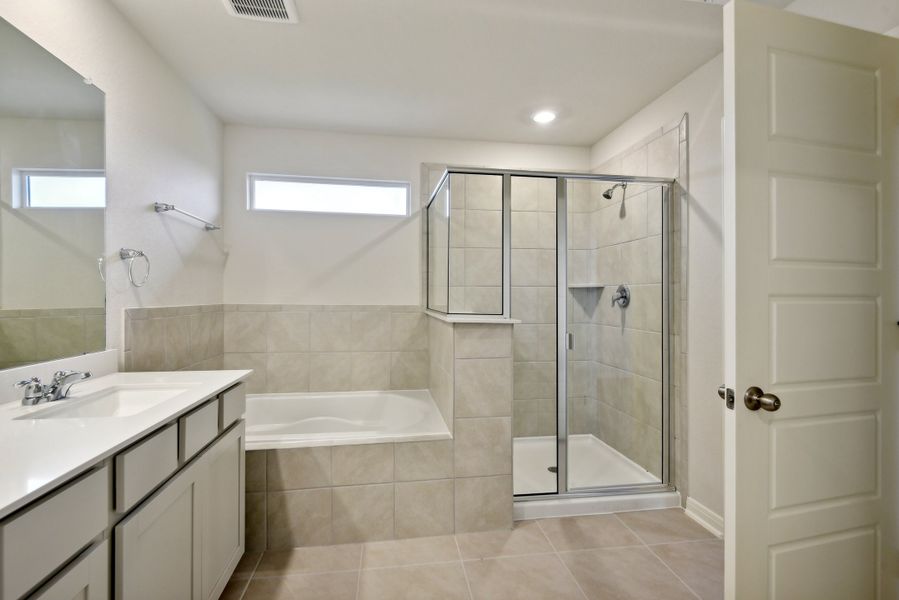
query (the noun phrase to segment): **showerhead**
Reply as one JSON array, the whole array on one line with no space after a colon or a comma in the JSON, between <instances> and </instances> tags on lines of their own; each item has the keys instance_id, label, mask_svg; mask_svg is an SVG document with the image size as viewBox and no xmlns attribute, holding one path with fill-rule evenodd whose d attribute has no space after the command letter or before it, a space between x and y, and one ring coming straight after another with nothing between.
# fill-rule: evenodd
<instances>
[{"instance_id":1,"label":"showerhead","mask_svg":"<svg viewBox=\"0 0 899 600\"><path fill-rule=\"evenodd\" d=\"M626 189L628 183L616 183L610 188L603 192L602 195L605 199L612 199L614 192L616 188L621 187L622 189Z\"/></svg>"}]
</instances>

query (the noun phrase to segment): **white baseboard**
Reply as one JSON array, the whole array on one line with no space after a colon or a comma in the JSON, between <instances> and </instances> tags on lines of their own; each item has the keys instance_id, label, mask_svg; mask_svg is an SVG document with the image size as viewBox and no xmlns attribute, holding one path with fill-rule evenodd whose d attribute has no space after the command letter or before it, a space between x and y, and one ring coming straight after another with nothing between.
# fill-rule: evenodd
<instances>
[{"instance_id":1,"label":"white baseboard","mask_svg":"<svg viewBox=\"0 0 899 600\"><path fill-rule=\"evenodd\" d=\"M686 514L719 538L723 537L724 525L724 521L723 517L689 496L686 501L686 505L685 510Z\"/></svg>"}]
</instances>

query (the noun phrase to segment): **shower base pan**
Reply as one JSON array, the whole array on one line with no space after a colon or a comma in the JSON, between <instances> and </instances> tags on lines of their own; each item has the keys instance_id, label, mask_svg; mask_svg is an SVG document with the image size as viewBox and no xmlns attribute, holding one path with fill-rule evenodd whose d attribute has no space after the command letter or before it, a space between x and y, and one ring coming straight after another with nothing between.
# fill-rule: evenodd
<instances>
[{"instance_id":1,"label":"shower base pan","mask_svg":"<svg viewBox=\"0 0 899 600\"><path fill-rule=\"evenodd\" d=\"M570 489L657 483L656 477L607 444L590 434L569 435L569 465ZM515 502L515 519L523 519L666 508L680 505L680 495L676 492L663 492L568 498L551 496L545 500L531 499ZM556 465L556 438L552 436L539 437L521 437L513 439L513 486L515 495L550 493L556 490L556 474L548 469Z\"/></svg>"}]
</instances>

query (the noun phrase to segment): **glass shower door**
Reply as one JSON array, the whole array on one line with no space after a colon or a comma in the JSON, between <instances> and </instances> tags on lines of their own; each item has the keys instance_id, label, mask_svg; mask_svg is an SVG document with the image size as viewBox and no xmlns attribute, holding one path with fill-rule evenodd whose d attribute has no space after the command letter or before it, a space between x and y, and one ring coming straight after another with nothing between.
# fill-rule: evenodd
<instances>
[{"instance_id":1,"label":"glass shower door","mask_svg":"<svg viewBox=\"0 0 899 600\"><path fill-rule=\"evenodd\" d=\"M560 436L560 452L566 452L565 476L568 490L638 486L663 482L663 390L664 318L663 187L659 185L577 179L566 181L566 236L565 285L566 323L565 431Z\"/></svg>"}]
</instances>

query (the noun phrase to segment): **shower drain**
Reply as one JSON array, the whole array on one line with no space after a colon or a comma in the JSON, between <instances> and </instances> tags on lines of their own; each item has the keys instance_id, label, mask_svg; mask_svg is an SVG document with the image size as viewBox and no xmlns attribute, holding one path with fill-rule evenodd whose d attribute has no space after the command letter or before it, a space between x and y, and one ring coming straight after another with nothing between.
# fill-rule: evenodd
<instances>
[{"instance_id":1,"label":"shower drain","mask_svg":"<svg viewBox=\"0 0 899 600\"><path fill-rule=\"evenodd\" d=\"M552 473L557 473L557 469L558 470L556 466L551 466L547 468L548 471Z\"/></svg>"}]
</instances>

